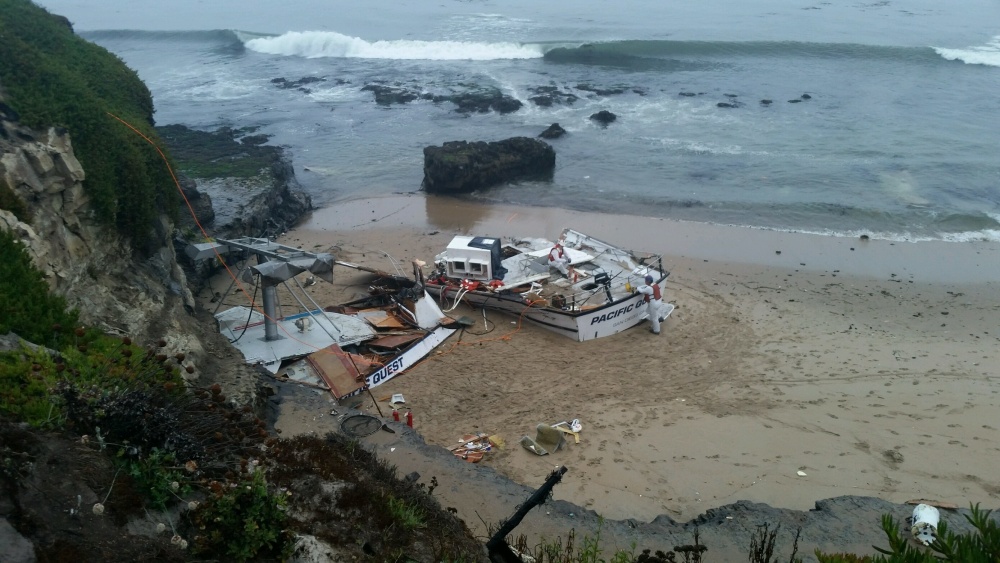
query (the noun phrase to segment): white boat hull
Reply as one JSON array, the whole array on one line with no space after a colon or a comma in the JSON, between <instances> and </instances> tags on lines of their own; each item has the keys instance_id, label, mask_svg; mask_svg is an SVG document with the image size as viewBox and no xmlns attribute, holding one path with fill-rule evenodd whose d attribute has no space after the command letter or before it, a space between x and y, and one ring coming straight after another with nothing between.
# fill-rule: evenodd
<instances>
[{"instance_id":1,"label":"white boat hull","mask_svg":"<svg viewBox=\"0 0 1000 563\"><path fill-rule=\"evenodd\" d=\"M366 377L366 388L371 388L380 385L401 374L406 370L411 368L454 333L456 329L437 326L423 338L411 346L403 353L384 365L382 368Z\"/></svg>"},{"instance_id":2,"label":"white boat hull","mask_svg":"<svg viewBox=\"0 0 1000 563\"><path fill-rule=\"evenodd\" d=\"M637 294L609 303L580 311L561 310L550 307L538 307L527 304L522 294L512 293L497 293L485 291L462 292L461 300L472 307L501 311L539 325L552 331L581 342L613 335L633 327L647 320L648 316L643 296ZM426 291L442 300L454 299L459 292L457 287L427 284ZM674 311L674 304L664 303L660 316L665 319ZM665 284L661 281L661 292Z\"/></svg>"}]
</instances>

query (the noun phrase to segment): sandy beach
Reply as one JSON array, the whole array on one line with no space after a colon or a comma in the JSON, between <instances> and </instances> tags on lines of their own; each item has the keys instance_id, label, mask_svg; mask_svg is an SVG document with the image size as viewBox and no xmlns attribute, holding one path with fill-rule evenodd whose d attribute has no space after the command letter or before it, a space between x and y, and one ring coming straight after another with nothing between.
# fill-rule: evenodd
<instances>
[{"instance_id":1,"label":"sandy beach","mask_svg":"<svg viewBox=\"0 0 1000 563\"><path fill-rule=\"evenodd\" d=\"M744 499L782 508L811 509L817 500L845 495L871 496L898 503L917 498L1000 507L1000 469L995 462L1000 450L1000 326L1000 245L993 243L896 242L840 238L551 209L489 206L417 194L346 202L317 211L280 241L309 250L331 252L339 259L392 271L391 255L408 274L410 259L430 262L455 234L555 237L568 226L628 248L664 254L664 264L671 273L665 298L677 306L660 337L640 329L580 344L497 313L458 308L452 314L472 317L477 325L448 340L432 357L371 392L377 399L401 392L414 415L414 426L427 443L450 448L466 433L481 432L502 437L507 444L473 467L487 466L533 489L558 464L571 469L553 495L609 518L649 522L662 513L682 523L718 506ZM549 456L535 456L517 445L521 435L534 435L535 425L575 419L583 425L579 442ZM285 432L325 431L322 417L332 403L318 395L312 403L286 407L275 426ZM320 303L341 301L365 290L366 276L339 268L335 283L313 286ZM446 499L475 528L478 501ZM365 399L360 408L376 412L372 399Z\"/></svg>"}]
</instances>

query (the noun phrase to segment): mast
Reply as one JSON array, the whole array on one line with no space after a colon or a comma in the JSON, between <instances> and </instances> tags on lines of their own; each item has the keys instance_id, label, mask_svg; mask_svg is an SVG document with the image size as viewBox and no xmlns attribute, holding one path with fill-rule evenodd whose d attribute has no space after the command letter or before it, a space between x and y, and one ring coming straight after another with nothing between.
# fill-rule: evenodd
<instances>
[{"instance_id":1,"label":"mast","mask_svg":"<svg viewBox=\"0 0 1000 563\"><path fill-rule=\"evenodd\" d=\"M277 243L265 238L246 237L235 239L217 239L213 242L193 244L187 247L186 254L195 261L213 258L231 253L240 253L253 254L257 259L257 264L249 268L260 276L262 288L265 330L265 341L271 341L280 339L277 326L277 285L307 271L327 281L332 283L335 258L330 253L314 253Z\"/></svg>"}]
</instances>

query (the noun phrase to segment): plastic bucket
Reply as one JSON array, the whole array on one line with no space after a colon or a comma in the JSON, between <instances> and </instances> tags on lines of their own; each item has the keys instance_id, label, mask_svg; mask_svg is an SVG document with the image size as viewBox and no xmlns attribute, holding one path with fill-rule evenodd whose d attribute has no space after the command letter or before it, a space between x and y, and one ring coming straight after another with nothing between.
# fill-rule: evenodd
<instances>
[{"instance_id":1,"label":"plastic bucket","mask_svg":"<svg viewBox=\"0 0 1000 563\"><path fill-rule=\"evenodd\" d=\"M919 504L913 509L911 532L915 539L925 545L931 544L936 538L937 529L940 518L940 514L937 508L926 504Z\"/></svg>"}]
</instances>

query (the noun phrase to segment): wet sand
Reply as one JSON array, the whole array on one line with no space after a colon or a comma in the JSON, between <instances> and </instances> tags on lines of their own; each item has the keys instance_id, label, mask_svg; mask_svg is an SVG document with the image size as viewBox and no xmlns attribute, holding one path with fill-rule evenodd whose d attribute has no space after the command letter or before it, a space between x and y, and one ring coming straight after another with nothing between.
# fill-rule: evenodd
<instances>
[{"instance_id":1,"label":"wet sand","mask_svg":"<svg viewBox=\"0 0 1000 563\"><path fill-rule=\"evenodd\" d=\"M371 392L378 399L402 392L414 416L415 428L427 443L450 448L469 432L502 436L507 447L493 451L480 463L534 489L557 464L571 468L553 496L592 510L607 518L649 522L661 513L683 523L711 508L746 499L783 508L810 509L817 500L845 495L873 496L896 503L922 498L1000 506L1000 363L998 359L1000 296L1000 245L993 243L894 242L840 238L548 209L480 205L444 198L409 195L348 202L315 213L280 241L309 250L333 252L338 259L391 270L393 256L406 274L414 257L430 263L454 234L555 237L568 226L625 247L662 254L670 275L665 299L678 306L658 337L640 328L581 344L498 313L455 309L477 324L446 342L429 359ZM582 423L581 441L549 456L535 456L517 445L521 435L534 435L535 425L575 419ZM287 433L327 430L330 400L316 394L311 403L285 407L276 427ZM335 282L311 287L319 303L340 302L366 290L366 277L339 268ZM438 493L475 529L482 508L478 499L450 498L444 486ZM376 413L372 399L365 399L360 407Z\"/></svg>"}]
</instances>

